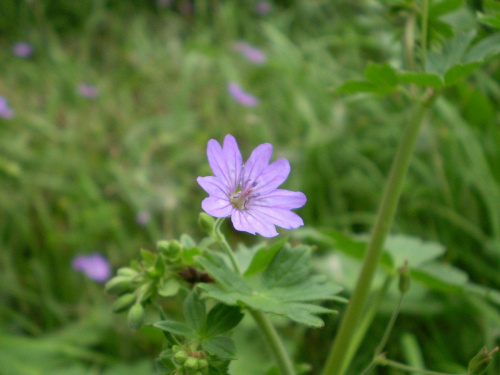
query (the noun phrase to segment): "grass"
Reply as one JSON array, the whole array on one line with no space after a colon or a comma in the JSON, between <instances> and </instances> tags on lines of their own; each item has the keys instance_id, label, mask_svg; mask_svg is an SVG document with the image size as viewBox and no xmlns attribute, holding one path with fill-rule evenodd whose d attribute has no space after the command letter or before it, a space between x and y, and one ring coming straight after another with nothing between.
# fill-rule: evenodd
<instances>
[{"instance_id":1,"label":"grass","mask_svg":"<svg viewBox=\"0 0 500 375\"><path fill-rule=\"evenodd\" d=\"M205 156L206 140L230 133L236 136L245 156L259 143L270 142L275 146L275 157L288 157L293 169L285 188L304 191L310 200L300 213L308 225L365 233L370 227L408 106L404 97L335 97L330 90L347 78L360 77L366 62L401 61L400 20L387 15L385 6L368 2L281 2L269 16L257 16L249 3L213 1L206 11L198 0L196 15L186 16L175 10L86 1L78 9L69 1L58 0L49 5L7 2L0 25L3 35L0 41L0 91L17 113L12 120L0 119L0 327L3 345L29 340L35 353L45 359L40 344L53 339L56 361L47 364L49 373L79 368L82 374L112 373L114 366L158 353L160 338L151 332L130 333L121 319L110 315L110 301L98 286L74 273L70 266L73 255L97 250L106 254L116 268L129 262L141 247L152 248L157 239L178 237L183 232L200 235L196 222L204 194L196 183L196 176L210 174ZM465 83L450 91L436 104L421 135L394 230L442 242L448 249L445 260L462 267L476 283L499 289L500 220L498 205L500 198L500 158L497 104L500 100L498 59L472 75ZM408 333L404 342L392 336L388 350L403 359L448 371L461 371L482 344L498 345L499 309L468 296L438 295L443 302L441 312L429 315L405 313L395 330ZM262 67L251 64L232 50L232 42L243 39L264 49L269 59ZM74 328L76 338L89 330L95 337L78 341L73 352L56 336L85 321L88 313L99 315L100 324ZM262 101L254 110L235 103L225 90L228 81L235 81ZM26 360L14 349L13 356L0 356L0 364L20 374L45 373L30 365L41 359ZM34 44L35 56L26 60L10 55L10 43L22 39ZM99 87L99 97L93 100L80 97L75 89L84 81ZM151 211L152 220L145 228L137 225L134 217L141 210ZM367 359L377 342L370 338L363 348ZM254 237L230 235L250 243ZM326 346L327 339L313 336L316 342ZM382 313L374 326L386 321ZM464 327L463 321L472 321L473 328ZM383 329L374 328L373 335L378 337ZM489 375L499 369L498 360ZM305 361L318 357L313 352Z\"/></svg>"}]
</instances>

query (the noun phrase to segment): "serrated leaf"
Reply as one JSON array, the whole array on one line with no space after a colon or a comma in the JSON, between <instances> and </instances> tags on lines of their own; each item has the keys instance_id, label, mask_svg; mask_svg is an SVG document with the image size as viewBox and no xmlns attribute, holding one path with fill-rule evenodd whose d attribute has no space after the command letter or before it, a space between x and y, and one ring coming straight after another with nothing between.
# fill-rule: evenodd
<instances>
[{"instance_id":1,"label":"serrated leaf","mask_svg":"<svg viewBox=\"0 0 500 375\"><path fill-rule=\"evenodd\" d=\"M293 249L293 251L287 246L282 249L275 255L268 267L263 274L263 280L267 287L272 288L289 286L305 279L310 272L312 266L311 261L310 249L305 246L298 246Z\"/></svg>"},{"instance_id":2,"label":"serrated leaf","mask_svg":"<svg viewBox=\"0 0 500 375\"><path fill-rule=\"evenodd\" d=\"M158 293L160 296L167 297L175 296L178 292L180 287L180 284L178 280L173 278L170 278L166 279L161 279L157 287Z\"/></svg>"},{"instance_id":3,"label":"serrated leaf","mask_svg":"<svg viewBox=\"0 0 500 375\"><path fill-rule=\"evenodd\" d=\"M235 359L236 353L236 347L233 340L231 338L223 336L216 336L218 337L213 337L209 339L202 341L201 345L203 349L211 354L223 359Z\"/></svg>"},{"instance_id":4,"label":"serrated leaf","mask_svg":"<svg viewBox=\"0 0 500 375\"><path fill-rule=\"evenodd\" d=\"M203 255L196 258L196 262L204 268L222 287L229 290L233 288L242 292L243 293L251 293L251 289L242 278L242 277L238 275L229 267L224 259L221 255L208 251L206 251Z\"/></svg>"},{"instance_id":5,"label":"serrated leaf","mask_svg":"<svg viewBox=\"0 0 500 375\"><path fill-rule=\"evenodd\" d=\"M219 335L227 332L237 326L244 316L239 307L231 306L219 303L210 310L207 317L206 326L204 333L205 336L208 337Z\"/></svg>"},{"instance_id":6,"label":"serrated leaf","mask_svg":"<svg viewBox=\"0 0 500 375\"><path fill-rule=\"evenodd\" d=\"M269 247L259 249L254 255L247 269L244 274L245 277L249 277L266 269L269 264L278 251L282 248L287 241L287 237L282 239Z\"/></svg>"},{"instance_id":7,"label":"serrated leaf","mask_svg":"<svg viewBox=\"0 0 500 375\"><path fill-rule=\"evenodd\" d=\"M470 44L475 36L475 34L473 31L459 34L445 42L442 47L442 51L433 51L428 53L425 72L437 74L443 76L452 67L456 64L461 62L464 55Z\"/></svg>"},{"instance_id":8,"label":"serrated leaf","mask_svg":"<svg viewBox=\"0 0 500 375\"><path fill-rule=\"evenodd\" d=\"M314 314L325 313L332 313L332 310L304 302L315 300L340 299L334 295L340 291L340 287L326 280L323 276L307 278L311 268L309 248L302 246L292 248L286 246L279 250L271 262L269 268L257 279L253 277L251 283L224 266L220 262L217 256L205 254L200 261L219 283L215 284L201 284L200 287L206 297L215 299L228 305L249 307L261 311L280 315L310 326L321 326L323 321ZM232 275L221 275L223 271ZM232 279L233 283L227 282Z\"/></svg>"},{"instance_id":9,"label":"serrated leaf","mask_svg":"<svg viewBox=\"0 0 500 375\"><path fill-rule=\"evenodd\" d=\"M186 319L188 326L193 328L196 332L200 332L203 330L206 316L206 310L205 301L198 296L193 290L186 298L184 302L184 315Z\"/></svg>"},{"instance_id":10,"label":"serrated leaf","mask_svg":"<svg viewBox=\"0 0 500 375\"><path fill-rule=\"evenodd\" d=\"M169 320L163 320L165 321L160 321L153 324L153 326L163 331L176 335L188 338L194 338L198 336L195 331L186 325L182 323Z\"/></svg>"},{"instance_id":11,"label":"serrated leaf","mask_svg":"<svg viewBox=\"0 0 500 375\"><path fill-rule=\"evenodd\" d=\"M444 82L442 77L436 74L430 73L420 72L422 73L411 72L401 71L403 72L398 72L397 76L400 83L412 83L423 86L428 86L438 88L444 87Z\"/></svg>"}]
</instances>

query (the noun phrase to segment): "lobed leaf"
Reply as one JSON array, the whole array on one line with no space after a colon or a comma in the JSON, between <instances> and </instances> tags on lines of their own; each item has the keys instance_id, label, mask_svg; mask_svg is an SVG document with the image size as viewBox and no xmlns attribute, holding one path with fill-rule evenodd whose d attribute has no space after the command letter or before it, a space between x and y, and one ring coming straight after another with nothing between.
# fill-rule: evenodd
<instances>
[{"instance_id":1,"label":"lobed leaf","mask_svg":"<svg viewBox=\"0 0 500 375\"><path fill-rule=\"evenodd\" d=\"M209 312L207 317L206 326L204 333L205 336L210 337L222 334L227 332L237 326L244 316L239 307L224 305L226 304L219 303L212 308Z\"/></svg>"}]
</instances>

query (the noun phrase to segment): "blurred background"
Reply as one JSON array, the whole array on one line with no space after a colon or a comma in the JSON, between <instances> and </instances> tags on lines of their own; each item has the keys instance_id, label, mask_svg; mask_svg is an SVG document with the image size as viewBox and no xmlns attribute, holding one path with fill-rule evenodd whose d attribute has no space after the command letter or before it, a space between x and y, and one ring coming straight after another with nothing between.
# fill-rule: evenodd
<instances>
[{"instance_id":1,"label":"blurred background","mask_svg":"<svg viewBox=\"0 0 500 375\"><path fill-rule=\"evenodd\" d=\"M244 160L259 143L270 142L275 146L273 158L288 157L293 168L284 188L306 192L308 204L298 211L308 227L329 228L351 233L369 232L387 173L410 105L404 95L335 97L332 90L347 78L359 78L369 61L404 67L402 37L405 14L394 9L395 1L343 0L277 0L273 1L173 0L0 0L0 373L5 375L58 374L155 374L152 364L161 347L161 334L146 326L136 333L127 327L124 316L111 314L112 297L106 296L102 284L113 271L137 258L139 248L154 249L157 240L177 238L182 232L201 238L197 220L205 194L195 178L211 174L206 157L206 142L232 133L238 140ZM440 243L447 249L442 260L465 270L473 282L495 289L500 288L500 114L500 63L495 59L457 86L444 92L423 127L393 230ZM498 344L500 321L499 303L474 296L425 290L423 295L432 299L427 309L407 308L397 322L397 334L387 346L397 358L449 372L461 371L481 346ZM455 7L431 22L430 47L457 30L477 28L476 12L481 10L481 2L454 1ZM332 318L325 331L292 329L287 336L300 361L321 364L338 319ZM241 365L234 364L233 374L265 373L257 368L250 345L255 339L250 326L237 339ZM359 358L369 359L391 311L391 306L380 313ZM256 238L225 227L233 240L253 244ZM493 31L480 25L480 34L487 35ZM381 368L379 374L400 374ZM102 267L96 276L88 268ZM356 275L347 275L347 288Z\"/></svg>"}]
</instances>

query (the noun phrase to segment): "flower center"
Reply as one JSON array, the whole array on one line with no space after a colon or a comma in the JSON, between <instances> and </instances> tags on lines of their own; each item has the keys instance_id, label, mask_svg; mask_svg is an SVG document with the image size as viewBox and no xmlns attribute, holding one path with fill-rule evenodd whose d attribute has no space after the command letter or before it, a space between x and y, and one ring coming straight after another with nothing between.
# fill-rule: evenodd
<instances>
[{"instance_id":1,"label":"flower center","mask_svg":"<svg viewBox=\"0 0 500 375\"><path fill-rule=\"evenodd\" d=\"M253 189L258 183L255 181L249 185L247 183L252 180L248 180L244 183L240 183L241 190L230 195L230 200L233 207L240 210L246 210L246 203L252 198L254 198L260 195L259 193L252 195Z\"/></svg>"}]
</instances>

